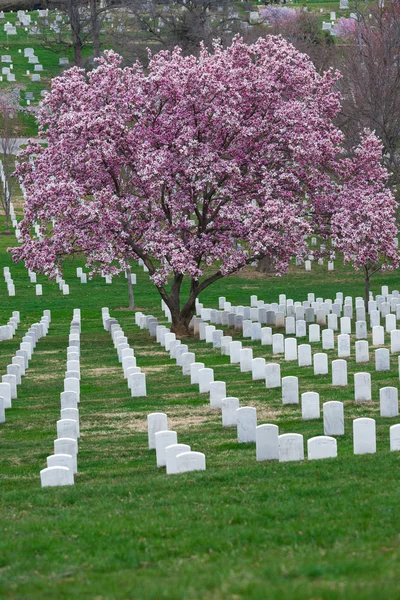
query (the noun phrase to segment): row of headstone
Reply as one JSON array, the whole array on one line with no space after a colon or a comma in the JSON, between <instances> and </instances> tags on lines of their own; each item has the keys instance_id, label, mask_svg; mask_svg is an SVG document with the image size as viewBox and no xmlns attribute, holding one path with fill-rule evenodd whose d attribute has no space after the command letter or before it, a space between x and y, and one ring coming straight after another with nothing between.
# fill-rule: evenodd
<instances>
[{"instance_id":1,"label":"row of headstone","mask_svg":"<svg viewBox=\"0 0 400 600\"><path fill-rule=\"evenodd\" d=\"M50 311L45 310L39 323L34 323L23 337L19 348L13 357L11 362L7 367L7 373L2 376L0 387L0 422L5 422L5 409L12 408L12 400L17 399L17 388L22 382L22 378L25 374L34 350L39 339L47 335L51 318ZM13 314L18 323L20 322L20 316L18 310Z\"/></svg>"},{"instance_id":2,"label":"row of headstone","mask_svg":"<svg viewBox=\"0 0 400 600\"><path fill-rule=\"evenodd\" d=\"M145 315L140 312L135 312L135 323L142 329L148 329L150 334L169 353L171 359L175 359L177 365L181 367L183 376L190 376L191 384L199 386L199 393L205 393L209 394L210 404L210 408L221 408L221 404L222 398L226 397L226 383L222 381L214 381L214 369L206 368L204 363L200 362L196 362L195 354L189 350L187 345L176 339L176 335L166 326L158 325L158 321L151 315Z\"/></svg>"},{"instance_id":3,"label":"row of headstone","mask_svg":"<svg viewBox=\"0 0 400 600\"><path fill-rule=\"evenodd\" d=\"M190 446L186 444L178 443L177 435L176 431L168 430L168 416L164 413L152 413L147 416L148 436L148 448L156 450L156 463L158 468L166 467L166 474L176 474L201 470L206 470L206 461L204 453L192 451Z\"/></svg>"},{"instance_id":4,"label":"row of headstone","mask_svg":"<svg viewBox=\"0 0 400 600\"><path fill-rule=\"evenodd\" d=\"M13 311L12 315L6 325L0 326L0 341L8 340L12 339L18 327L20 320L20 315L19 311Z\"/></svg>"},{"instance_id":5,"label":"row of headstone","mask_svg":"<svg viewBox=\"0 0 400 600\"><path fill-rule=\"evenodd\" d=\"M299 394L298 377L290 376L281 378L280 365L276 363L266 363L264 358L253 358L253 352L251 348L242 348L241 341L232 341L231 336L223 336L223 330L218 338L222 353L230 356L231 364L239 363L241 372L251 372L253 380L265 380L267 388L282 387L282 404L299 404ZM371 377L369 373L356 373L354 376L355 402L368 401L372 399L371 390ZM332 386L348 386L347 363L344 359L332 360ZM314 375L328 374L328 355L324 353L315 353L313 359ZM390 369L390 357L388 349L379 348L375 351L376 363L376 370L380 371ZM207 342L215 342L216 330L214 326L210 326L200 321L199 326L200 336ZM293 360L297 359L297 340L289 337L285 342L285 360ZM309 345L301 345L299 349L299 365L311 365L311 349ZM398 401L392 400L391 408L384 407L381 400L381 416L396 416L398 412ZM356 344L368 344L367 342L356 342ZM382 388L387 391L394 388ZM400 356L399 358L399 374L400 372ZM200 334L204 329L204 336ZM384 401L384 406L388 402Z\"/></svg>"},{"instance_id":6,"label":"row of headstone","mask_svg":"<svg viewBox=\"0 0 400 600\"><path fill-rule=\"evenodd\" d=\"M278 426L270 424L256 426L255 432L256 454L257 461L279 460L281 462L304 460L304 443L302 434L291 433L280 435ZM376 453L376 424L374 419L368 418L353 419L353 454L363 454ZM307 440L308 460L332 458L337 457L337 440L331 435L324 435L311 438ZM390 451L400 451L400 423L390 427Z\"/></svg>"},{"instance_id":7,"label":"row of headstone","mask_svg":"<svg viewBox=\"0 0 400 600\"><path fill-rule=\"evenodd\" d=\"M355 311L357 321L365 321L366 315L366 309L363 298L357 296L355 310L353 306L353 299L350 295L344 298L342 293L338 292L334 300L316 297L312 292L308 294L307 301L295 302L284 294L279 294L279 302L267 303L258 299L256 295L251 296L250 306L234 306L223 297L219 297L219 311L212 309L205 309L197 299L196 306L197 315L212 323L223 324L221 320L222 316L218 311L231 312L246 319L283 328L285 324L284 317L292 317L296 320L304 320L308 323L314 323L316 318L318 324L325 327L328 316L334 314L338 318L342 316L352 319ZM399 290L394 290L390 295L386 286L382 286L383 293L374 300L371 292L368 304L368 314L377 309L384 317L390 313L400 313L397 307L400 303ZM371 326L381 324L374 321L378 315L373 315ZM332 324L328 326L337 330L333 325L337 320L332 317ZM343 321L343 328L349 328L349 322ZM400 314L397 314L397 320L400 320ZM265 311L269 314L267 318Z\"/></svg>"},{"instance_id":8,"label":"row of headstone","mask_svg":"<svg viewBox=\"0 0 400 600\"><path fill-rule=\"evenodd\" d=\"M140 257L138 260L138 265L142 267L144 272L149 272L149 270L147 266L146 266L144 262Z\"/></svg>"},{"instance_id":9,"label":"row of headstone","mask_svg":"<svg viewBox=\"0 0 400 600\"><path fill-rule=\"evenodd\" d=\"M69 295L70 291L69 286L61 276L62 275L57 275L56 278L56 283L58 284L59 288L63 295Z\"/></svg>"},{"instance_id":10,"label":"row of headstone","mask_svg":"<svg viewBox=\"0 0 400 600\"><path fill-rule=\"evenodd\" d=\"M54 454L47 457L47 468L40 470L41 487L49 487L69 485L74 485L74 476L77 472L78 440L80 436L80 422L78 405L80 401L80 349L81 315L80 309L74 309L69 334L69 344L67 351L66 371L64 381L64 389L60 397L61 404L60 413L60 418L57 422L57 438L54 442Z\"/></svg>"},{"instance_id":11,"label":"row of headstone","mask_svg":"<svg viewBox=\"0 0 400 600\"><path fill-rule=\"evenodd\" d=\"M79 267L77 268L76 269L76 274L82 284L86 284L87 282L87 275L83 270L83 268Z\"/></svg>"},{"instance_id":12,"label":"row of headstone","mask_svg":"<svg viewBox=\"0 0 400 600\"><path fill-rule=\"evenodd\" d=\"M11 298L15 296L15 285L10 272L9 267L4 267L3 272L5 282L6 282L8 294Z\"/></svg>"},{"instance_id":13,"label":"row of headstone","mask_svg":"<svg viewBox=\"0 0 400 600\"><path fill-rule=\"evenodd\" d=\"M239 398L225 397L226 389L224 382L213 382L213 369L204 369L204 364L191 362L190 366L192 382L200 383L200 375L203 370L211 372L203 385L223 384L218 406L222 408L222 423L224 427L236 427L238 443L256 442L258 460L268 460L274 458L281 461L300 460L304 459L304 450L303 437L298 434L284 434L279 437L277 425L268 424L257 426L256 408L252 407L240 407ZM307 444L309 460L337 457L337 443L333 435L344 435L344 413L343 402L325 402L323 406L324 424L324 435L310 439ZM162 413L154 413L149 424L149 447L151 447L151 436L155 437L155 431L162 431L163 445L170 443L177 445L176 432L167 435L167 417ZM382 416L398 416L398 400L396 388L381 388L380 395ZM320 418L319 394L308 392L302 395L302 419ZM363 419L357 419L354 426L354 450L356 454L368 452L368 443L365 438L366 432ZM156 324L154 334L158 342L171 351L171 343L174 350L180 346L175 337L166 327ZM287 377L282 380L282 398L284 403L291 403L295 396L298 403L298 384L297 377ZM151 328L150 318L140 313L136 313L136 324L144 328ZM392 439L396 432L400 440L400 426L391 430L391 449L393 449ZM210 342L210 331L206 333ZM358 385L362 385L362 376ZM275 440L275 445L271 439L271 435ZM356 387L358 382L355 377ZM189 352L183 352L183 356Z\"/></svg>"},{"instance_id":14,"label":"row of headstone","mask_svg":"<svg viewBox=\"0 0 400 600\"><path fill-rule=\"evenodd\" d=\"M110 317L109 310L107 307L102 307L102 319L104 329L110 333L113 341L114 346L118 354L118 359L122 366L124 377L127 381L128 386L132 397L144 397L147 395L146 382L146 374L141 372L141 368L137 366L134 351L128 343L128 339L125 335L121 327L116 319Z\"/></svg>"}]
</instances>

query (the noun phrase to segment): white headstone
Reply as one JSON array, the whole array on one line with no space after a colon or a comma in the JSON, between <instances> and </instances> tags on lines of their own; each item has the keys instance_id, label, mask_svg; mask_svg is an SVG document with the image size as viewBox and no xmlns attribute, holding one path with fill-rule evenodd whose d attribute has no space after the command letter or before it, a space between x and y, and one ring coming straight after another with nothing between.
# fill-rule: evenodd
<instances>
[{"instance_id":1,"label":"white headstone","mask_svg":"<svg viewBox=\"0 0 400 600\"><path fill-rule=\"evenodd\" d=\"M369 346L368 341L364 340L360 341L357 341L355 344L356 359L356 363L362 363L369 362Z\"/></svg>"},{"instance_id":2,"label":"white headstone","mask_svg":"<svg viewBox=\"0 0 400 600\"><path fill-rule=\"evenodd\" d=\"M266 374L265 372L266 368L266 363L264 358L256 358L252 360L252 379L255 380L265 380Z\"/></svg>"},{"instance_id":3,"label":"white headstone","mask_svg":"<svg viewBox=\"0 0 400 600\"><path fill-rule=\"evenodd\" d=\"M204 453L190 451L179 454L176 457L176 467L178 473L182 473L201 470L206 470L206 462Z\"/></svg>"},{"instance_id":4,"label":"white headstone","mask_svg":"<svg viewBox=\"0 0 400 600\"><path fill-rule=\"evenodd\" d=\"M273 424L264 424L256 427L256 457L257 461L276 460L279 458L279 427Z\"/></svg>"},{"instance_id":5,"label":"white headstone","mask_svg":"<svg viewBox=\"0 0 400 600\"><path fill-rule=\"evenodd\" d=\"M237 410L239 407L239 399L235 397L227 397L222 400L222 427L237 427Z\"/></svg>"},{"instance_id":6,"label":"white headstone","mask_svg":"<svg viewBox=\"0 0 400 600\"><path fill-rule=\"evenodd\" d=\"M298 363L299 367L304 366L310 366L312 365L312 361L311 346L308 344L302 344L298 346Z\"/></svg>"},{"instance_id":7,"label":"white headstone","mask_svg":"<svg viewBox=\"0 0 400 600\"><path fill-rule=\"evenodd\" d=\"M375 367L376 371L390 371L390 354L389 349L385 348L380 348L375 351Z\"/></svg>"},{"instance_id":8,"label":"white headstone","mask_svg":"<svg viewBox=\"0 0 400 600\"><path fill-rule=\"evenodd\" d=\"M355 400L356 402L365 401L371 401L371 375L365 372L361 372L354 374Z\"/></svg>"},{"instance_id":9,"label":"white headstone","mask_svg":"<svg viewBox=\"0 0 400 600\"><path fill-rule=\"evenodd\" d=\"M347 361L343 359L338 359L333 361L332 362L332 385L337 386L347 386L348 382L347 375Z\"/></svg>"},{"instance_id":10,"label":"white headstone","mask_svg":"<svg viewBox=\"0 0 400 600\"><path fill-rule=\"evenodd\" d=\"M282 378L282 400L283 404L299 404L298 378L294 376L287 376Z\"/></svg>"},{"instance_id":11,"label":"white headstone","mask_svg":"<svg viewBox=\"0 0 400 600\"><path fill-rule=\"evenodd\" d=\"M243 407L237 409L237 427L238 443L248 443L256 441L256 430L257 422L256 409L252 407Z\"/></svg>"},{"instance_id":12,"label":"white headstone","mask_svg":"<svg viewBox=\"0 0 400 600\"><path fill-rule=\"evenodd\" d=\"M158 468L166 466L166 448L173 444L177 444L177 432L169 430L164 431L158 431L154 434L156 453L156 459Z\"/></svg>"},{"instance_id":13,"label":"white headstone","mask_svg":"<svg viewBox=\"0 0 400 600\"><path fill-rule=\"evenodd\" d=\"M176 459L177 455L182 453L191 451L191 447L186 444L173 444L166 447L165 451L166 459L166 474L174 474L178 473L177 467L177 463Z\"/></svg>"},{"instance_id":14,"label":"white headstone","mask_svg":"<svg viewBox=\"0 0 400 600\"><path fill-rule=\"evenodd\" d=\"M324 353L317 353L313 355L314 369L314 375L323 375L328 374L328 355Z\"/></svg>"},{"instance_id":15,"label":"white headstone","mask_svg":"<svg viewBox=\"0 0 400 600\"><path fill-rule=\"evenodd\" d=\"M146 375L143 373L134 373L129 377L129 381L131 392L132 397L144 397L147 395L146 390Z\"/></svg>"},{"instance_id":16,"label":"white headstone","mask_svg":"<svg viewBox=\"0 0 400 600\"><path fill-rule=\"evenodd\" d=\"M394 417L398 416L399 412L398 397L398 389L395 387L385 387L380 389L380 417Z\"/></svg>"},{"instance_id":17,"label":"white headstone","mask_svg":"<svg viewBox=\"0 0 400 600\"><path fill-rule=\"evenodd\" d=\"M301 434L290 433L286 434L279 435L279 462L293 461L304 460L304 444L303 437Z\"/></svg>"},{"instance_id":18,"label":"white headstone","mask_svg":"<svg viewBox=\"0 0 400 600\"><path fill-rule=\"evenodd\" d=\"M283 334L273 334L272 339L272 353L275 354L279 354L284 353L284 338Z\"/></svg>"},{"instance_id":19,"label":"white headstone","mask_svg":"<svg viewBox=\"0 0 400 600\"><path fill-rule=\"evenodd\" d=\"M213 408L222 408L222 401L226 396L226 383L222 381L213 381L209 383L210 393L210 406Z\"/></svg>"},{"instance_id":20,"label":"white headstone","mask_svg":"<svg viewBox=\"0 0 400 600\"><path fill-rule=\"evenodd\" d=\"M372 342L373 346L384 345L384 328L381 326L372 326Z\"/></svg>"},{"instance_id":21,"label":"white headstone","mask_svg":"<svg viewBox=\"0 0 400 600\"><path fill-rule=\"evenodd\" d=\"M315 392L306 392L301 395L302 418L303 420L318 419L320 418L320 401L319 394Z\"/></svg>"},{"instance_id":22,"label":"white headstone","mask_svg":"<svg viewBox=\"0 0 400 600\"><path fill-rule=\"evenodd\" d=\"M281 382L280 365L277 363L267 363L265 369L266 388L276 388L281 387Z\"/></svg>"},{"instance_id":23,"label":"white headstone","mask_svg":"<svg viewBox=\"0 0 400 600\"><path fill-rule=\"evenodd\" d=\"M155 433L159 431L168 431L168 418L166 414L158 412L159 413L152 413L147 416L148 434L148 445L149 449L155 449Z\"/></svg>"},{"instance_id":24,"label":"white headstone","mask_svg":"<svg viewBox=\"0 0 400 600\"><path fill-rule=\"evenodd\" d=\"M308 439L307 443L308 455L308 460L323 459L329 458L333 458L337 457L337 442L335 438L327 436L318 436Z\"/></svg>"},{"instance_id":25,"label":"white headstone","mask_svg":"<svg viewBox=\"0 0 400 600\"><path fill-rule=\"evenodd\" d=\"M350 335L348 334L340 334L338 337L338 357L341 358L349 357L350 355Z\"/></svg>"},{"instance_id":26,"label":"white headstone","mask_svg":"<svg viewBox=\"0 0 400 600\"><path fill-rule=\"evenodd\" d=\"M374 419L368 418L360 418L353 420L353 440L354 454L376 453L376 424Z\"/></svg>"},{"instance_id":27,"label":"white headstone","mask_svg":"<svg viewBox=\"0 0 400 600\"><path fill-rule=\"evenodd\" d=\"M57 486L74 485L74 479L72 471L69 468L61 466L52 466L44 469L40 471L41 485L42 487Z\"/></svg>"},{"instance_id":28,"label":"white headstone","mask_svg":"<svg viewBox=\"0 0 400 600\"><path fill-rule=\"evenodd\" d=\"M333 401L323 403L323 414L324 430L324 434L329 436L336 435L344 435L344 409L343 402Z\"/></svg>"},{"instance_id":29,"label":"white headstone","mask_svg":"<svg viewBox=\"0 0 400 600\"><path fill-rule=\"evenodd\" d=\"M397 424L390 427L390 450L393 451L400 451L400 424Z\"/></svg>"}]
</instances>

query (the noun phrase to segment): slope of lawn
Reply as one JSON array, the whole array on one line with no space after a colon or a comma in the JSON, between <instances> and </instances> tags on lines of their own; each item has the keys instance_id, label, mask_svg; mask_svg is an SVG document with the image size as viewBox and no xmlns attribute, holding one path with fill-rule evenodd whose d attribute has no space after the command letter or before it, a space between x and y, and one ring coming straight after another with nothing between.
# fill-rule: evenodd
<instances>
[{"instance_id":1,"label":"slope of lawn","mask_svg":"<svg viewBox=\"0 0 400 600\"><path fill-rule=\"evenodd\" d=\"M318 391L323 401L338 400L345 402L345 435L338 440L338 459L293 463L255 462L255 444L237 444L235 429L222 429L220 412L209 409L208 393L202 395L147 332L136 327L132 313L126 311L127 297L125 278L115 278L111 286L98 278L81 285L74 272L84 261L69 261L64 272L71 294L63 297L56 284L39 275L38 282L43 284L43 297L37 297L23 265L13 263L5 250L16 238L0 235L0 323L5 324L14 309L21 311L21 323L13 340L0 342L0 374L4 373L29 325L39 320L44 308L53 312L49 334L38 343L26 375L0 429L0 597L18 599L174 599L357 598L398 597L398 567L400 556L400 513L399 500L400 453L389 452L389 426L400 420L379 417L379 387L398 384L397 356L392 356L390 373L375 373L372 351L369 365L355 365L353 338L348 387L332 388L330 376L314 376L312 367L298 368L296 363L281 362L282 375L299 375L300 392ZM73 487L41 489L39 473L53 449L65 368L69 328L74 307L82 310L79 470ZM302 302L309 291L331 299L338 290L350 295L362 295L362 277L342 268L331 273L314 265L312 274L294 266L285 278L262 277L251 270L213 285L200 297L204 305L217 308L220 294L235 304L248 304L251 293L266 301L276 301L280 292ZM280 432L302 433L305 439L323 434L322 419L302 422L300 406L282 406L280 389L267 390L263 382L256 381L203 342L191 337L187 342L196 359L215 369L215 379L226 381L228 395L239 397L242 405L257 406L258 422L279 424ZM207 471L169 477L155 465L155 452L147 449L146 415L155 411L166 412L179 440L206 454ZM105 305L120 322L147 378L147 398L131 398L109 334L102 329L101 308ZM370 416L377 420L377 454L353 456L352 418ZM137 266L136 309L163 319L159 297L141 268ZM354 405L353 374L359 370L372 372L373 402ZM381 283L400 289L398 273L374 276L373 291L379 294ZM2 275L3 266L9 266L16 286L16 298L9 298ZM246 340L256 355L272 361L271 347ZM336 358L336 351L329 351L330 359Z\"/></svg>"}]
</instances>

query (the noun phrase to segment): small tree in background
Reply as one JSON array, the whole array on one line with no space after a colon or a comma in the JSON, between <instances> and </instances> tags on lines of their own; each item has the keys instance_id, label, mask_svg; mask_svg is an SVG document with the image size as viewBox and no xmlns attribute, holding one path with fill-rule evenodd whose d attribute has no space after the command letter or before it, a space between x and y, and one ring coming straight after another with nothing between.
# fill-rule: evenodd
<instances>
[{"instance_id":1,"label":"small tree in background","mask_svg":"<svg viewBox=\"0 0 400 600\"><path fill-rule=\"evenodd\" d=\"M110 51L89 74L75 67L52 82L52 92L45 97L39 117L41 134L48 136L46 149L34 144L26 150L16 171L25 185L27 200L21 230L24 242L20 248L12 249L14 260L23 259L29 268L54 276L66 255L83 252L92 271L119 272L130 259L142 259L155 286L171 311L173 331L186 335L198 295L212 283L252 262L269 256L277 273L284 273L292 257L306 252L305 239L320 215L336 209L332 202L340 189L341 163L337 158L344 137L333 122L341 104L335 88L338 76L330 71L319 76L309 58L281 38L270 36L249 46L237 38L227 50L216 43L212 51L203 48L199 57L182 55L180 49L152 56L147 73L140 64L121 69L121 57ZM42 239L31 239L31 229L34 222L40 223ZM182 283L187 278L190 283L188 296L182 298Z\"/></svg>"},{"instance_id":2,"label":"small tree in background","mask_svg":"<svg viewBox=\"0 0 400 600\"><path fill-rule=\"evenodd\" d=\"M5 218L5 223L6 233L10 233L10 218L11 196L11 183L10 176L13 169L14 157L17 151L17 146L15 138L16 134L16 121L18 104L14 96L2 91L0 94L0 157L2 177L0 179L0 205Z\"/></svg>"},{"instance_id":3,"label":"small tree in background","mask_svg":"<svg viewBox=\"0 0 400 600\"><path fill-rule=\"evenodd\" d=\"M353 159L344 160L342 166L345 182L340 195L340 201L332 217L332 236L336 243L336 249L343 253L344 261L351 263L354 268L364 272L366 306L368 305L370 286L370 276L381 270L398 268L400 259L396 238L398 231L396 223L396 203L389 189L386 188L387 172L380 164L383 146L376 136L368 132L364 132L361 144L356 148Z\"/></svg>"}]
</instances>

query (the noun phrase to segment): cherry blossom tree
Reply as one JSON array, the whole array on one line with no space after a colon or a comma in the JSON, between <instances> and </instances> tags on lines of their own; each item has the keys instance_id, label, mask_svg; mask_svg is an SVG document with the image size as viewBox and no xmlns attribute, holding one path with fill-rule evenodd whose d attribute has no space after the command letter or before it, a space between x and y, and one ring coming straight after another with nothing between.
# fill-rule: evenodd
<instances>
[{"instance_id":1,"label":"cherry blossom tree","mask_svg":"<svg viewBox=\"0 0 400 600\"><path fill-rule=\"evenodd\" d=\"M121 69L121 58L111 51L98 61L98 67L88 74L75 67L53 80L51 91L44 100L39 114L40 134L46 135L49 144L44 148L32 142L21 158L16 172L25 185L27 197L24 219L21 225L22 246L12 250L14 260L24 260L28 267L52 276L61 270L64 257L83 252L90 270L117 273L132 260L142 259L155 286L171 311L173 329L178 335L187 333L197 297L212 283L263 257L270 257L278 274L284 273L292 257L306 252L306 238L337 195L342 135L333 122L341 103L335 87L339 75L331 71L319 75L310 60L282 38L270 36L248 46L239 37L226 49L216 42L211 52L203 47L199 56L184 56L179 48L152 56L146 73L140 64ZM40 225L41 237L31 237L33 223ZM190 281L187 296L182 293L182 282Z\"/></svg>"},{"instance_id":2,"label":"cherry blossom tree","mask_svg":"<svg viewBox=\"0 0 400 600\"><path fill-rule=\"evenodd\" d=\"M396 238L398 231L396 223L396 211L397 205L390 190L386 188L387 172L381 165L383 145L375 135L365 130L360 145L355 149L353 158L343 160L341 166L344 182L340 195L340 199L331 220L331 233L337 249L343 254L344 261L352 264L355 269L364 271L365 287L365 304L369 301L370 278L376 271L398 268L400 259Z\"/></svg>"}]
</instances>

